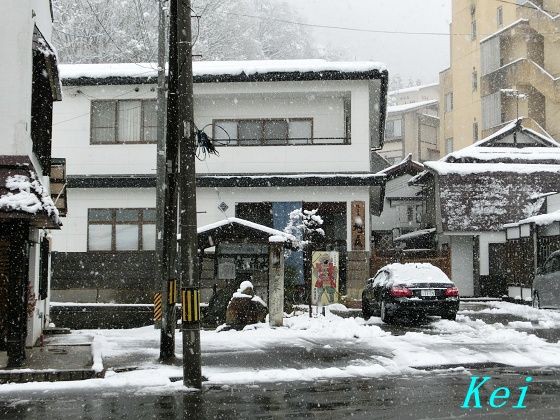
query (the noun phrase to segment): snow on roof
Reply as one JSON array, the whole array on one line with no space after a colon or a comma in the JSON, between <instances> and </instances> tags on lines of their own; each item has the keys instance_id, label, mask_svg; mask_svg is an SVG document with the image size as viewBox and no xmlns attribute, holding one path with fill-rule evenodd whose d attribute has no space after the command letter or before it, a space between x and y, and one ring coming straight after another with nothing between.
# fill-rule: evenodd
<instances>
[{"instance_id":1,"label":"snow on roof","mask_svg":"<svg viewBox=\"0 0 560 420\"><path fill-rule=\"evenodd\" d=\"M428 235L436 232L436 228L432 228L428 229L425 229L419 230L405 234L402 235L394 239L394 241L405 241L410 239L414 239L419 237Z\"/></svg>"},{"instance_id":2,"label":"snow on roof","mask_svg":"<svg viewBox=\"0 0 560 420\"><path fill-rule=\"evenodd\" d=\"M378 62L363 61L359 62L337 62L318 59L311 59L307 60L257 60L235 61L193 61L193 76L216 76L229 75L234 76L243 74L250 75L272 73L312 72L317 73L330 71L346 73L367 72L376 70L381 71L387 70L385 64ZM101 64L59 64L61 79L93 78L98 79L113 77L156 78L158 67L155 63L103 63Z\"/></svg>"},{"instance_id":3,"label":"snow on roof","mask_svg":"<svg viewBox=\"0 0 560 420\"><path fill-rule=\"evenodd\" d=\"M556 222L560 222L560 210L558 210L553 212L534 216L523 219L515 223L511 223L503 225L504 229L505 228L515 227L524 224L528 224L533 223L538 226L544 226L549 225Z\"/></svg>"},{"instance_id":4,"label":"snow on roof","mask_svg":"<svg viewBox=\"0 0 560 420\"><path fill-rule=\"evenodd\" d=\"M19 211L30 214L36 214L43 211L58 225L61 225L58 210L54 204L51 197L45 187L38 181L34 172L29 171L29 175L17 174L6 177L5 182L5 188L9 191L0 196L0 211L4 211L8 212L15 211Z\"/></svg>"},{"instance_id":5,"label":"snow on roof","mask_svg":"<svg viewBox=\"0 0 560 420\"><path fill-rule=\"evenodd\" d=\"M391 91L387 94L391 95L395 95L407 93L417 92L423 89L438 86L438 85L437 81L436 83L422 85L405 88L392 91Z\"/></svg>"},{"instance_id":6,"label":"snow on roof","mask_svg":"<svg viewBox=\"0 0 560 420\"><path fill-rule=\"evenodd\" d=\"M406 166L409 164L418 168L420 172L423 167L422 163L417 162L412 159L412 155L410 152L403 160L384 169L376 173L376 174L383 175L388 175L393 173L397 171L401 168Z\"/></svg>"},{"instance_id":7,"label":"snow on roof","mask_svg":"<svg viewBox=\"0 0 560 420\"><path fill-rule=\"evenodd\" d=\"M546 198L546 197L558 194L559 193L555 191L552 191L548 192L539 194L535 194L529 197L530 200L537 200L541 198Z\"/></svg>"},{"instance_id":8,"label":"snow on roof","mask_svg":"<svg viewBox=\"0 0 560 420\"><path fill-rule=\"evenodd\" d=\"M387 114L405 112L410 111L428 106L434 105L438 103L438 99L433 99L435 100L430 100L411 103L407 104L391 106L387 107Z\"/></svg>"},{"instance_id":9,"label":"snow on roof","mask_svg":"<svg viewBox=\"0 0 560 420\"><path fill-rule=\"evenodd\" d=\"M403 264L399 263L395 263L385 266L379 271L386 270L391 273L391 277L389 280L395 285L410 285L416 283L430 282L437 283L453 284L446 274L440 269L428 263L407 263Z\"/></svg>"},{"instance_id":10,"label":"snow on roof","mask_svg":"<svg viewBox=\"0 0 560 420\"><path fill-rule=\"evenodd\" d=\"M454 163L438 161L423 162L425 167L432 170L440 175L448 175L452 174L461 175L496 172L524 174L541 173L560 173L560 164L538 164L532 165L524 163ZM412 179L408 182L413 182L418 179Z\"/></svg>"},{"instance_id":11,"label":"snow on roof","mask_svg":"<svg viewBox=\"0 0 560 420\"><path fill-rule=\"evenodd\" d=\"M252 222L242 219L234 217L231 217L197 228L197 232L198 234L206 232L229 224L238 224L257 230L264 232L268 234L273 238L272 242L278 242L280 238L284 238L284 241L290 241L294 243L298 243L298 239L295 236L282 231Z\"/></svg>"}]
</instances>

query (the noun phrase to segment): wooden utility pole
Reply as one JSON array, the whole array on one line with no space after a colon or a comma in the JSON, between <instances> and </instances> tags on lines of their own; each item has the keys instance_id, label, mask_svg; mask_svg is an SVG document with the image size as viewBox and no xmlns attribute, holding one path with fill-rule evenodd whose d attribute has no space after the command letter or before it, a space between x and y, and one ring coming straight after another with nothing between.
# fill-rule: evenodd
<instances>
[{"instance_id":1,"label":"wooden utility pole","mask_svg":"<svg viewBox=\"0 0 560 420\"><path fill-rule=\"evenodd\" d=\"M176 31L177 41L178 73L177 98L180 159L180 187L179 191L180 225L181 238L179 243L180 253L180 275L182 294L183 378L184 386L198 388L202 387L200 340L200 294L199 281L196 198L195 158L196 146L193 105L192 41L191 26L191 0L173 0L177 2L177 22Z\"/></svg>"},{"instance_id":2,"label":"wooden utility pole","mask_svg":"<svg viewBox=\"0 0 560 420\"><path fill-rule=\"evenodd\" d=\"M162 293L162 319L160 345L160 361L169 363L175 359L175 331L176 325L175 302L175 295L177 244L177 176L178 168L177 157L178 153L177 120L177 68L176 29L177 5L176 1L170 1L170 11L168 97L166 102L165 93L166 21L164 4L165 0L160 0L159 24L158 59L158 99L157 196L157 233L158 277ZM164 129L165 123L165 113L167 113L167 130Z\"/></svg>"}]
</instances>

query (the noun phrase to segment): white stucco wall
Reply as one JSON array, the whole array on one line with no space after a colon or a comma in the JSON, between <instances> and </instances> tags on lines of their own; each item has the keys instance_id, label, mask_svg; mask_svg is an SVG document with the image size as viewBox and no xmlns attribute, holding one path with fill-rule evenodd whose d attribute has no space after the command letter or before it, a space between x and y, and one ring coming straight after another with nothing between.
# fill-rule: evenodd
<instances>
[{"instance_id":1,"label":"white stucco wall","mask_svg":"<svg viewBox=\"0 0 560 420\"><path fill-rule=\"evenodd\" d=\"M369 93L367 81L333 81L311 82L229 83L195 84L195 121L198 127L203 127L218 118L243 118L312 117L314 121L314 137L343 137L343 123L342 96L351 97L351 145L312 145L220 147L220 156L196 164L200 173L263 173L286 172L356 172L369 170ZM67 171L68 175L85 174L107 174L156 173L156 144L138 144L90 145L90 100L95 99L122 99L155 98L155 85L126 86L98 86L64 87L64 102L55 104L53 127L53 156L67 157ZM212 134L209 126L207 133Z\"/></svg>"},{"instance_id":2,"label":"white stucco wall","mask_svg":"<svg viewBox=\"0 0 560 420\"><path fill-rule=\"evenodd\" d=\"M347 202L347 243L351 245L351 230L349 229L351 216L351 201L366 201L366 215L369 211L369 201L368 189L364 187L322 187L314 191L314 187L297 187L292 188L222 188L218 189L210 188L199 188L197 191L198 227L224 219L224 214L218 210L217 205L223 200L229 207L225 214L229 217L235 216L235 204L241 202L281 202L296 201ZM151 188L119 189L112 189L72 189L68 195L68 202L69 210L68 217L63 218L64 229L52 232L53 240L53 250L64 252L87 252L87 217L89 208L155 208L155 189ZM366 217L366 250L369 251L370 235L370 227Z\"/></svg>"},{"instance_id":3,"label":"white stucco wall","mask_svg":"<svg viewBox=\"0 0 560 420\"><path fill-rule=\"evenodd\" d=\"M473 236L459 236L453 235L449 237L449 242L451 253L451 265L452 269L451 280L455 283L459 290L461 296L474 296L473 267Z\"/></svg>"},{"instance_id":4,"label":"white stucco wall","mask_svg":"<svg viewBox=\"0 0 560 420\"><path fill-rule=\"evenodd\" d=\"M5 13L0 13L0 32L1 36L0 51L3 60L2 75L0 79L0 121L0 153L4 155L26 155L31 154L30 123L31 99L32 57L31 53L32 45L33 23L30 0L4 0L1 7Z\"/></svg>"}]
</instances>

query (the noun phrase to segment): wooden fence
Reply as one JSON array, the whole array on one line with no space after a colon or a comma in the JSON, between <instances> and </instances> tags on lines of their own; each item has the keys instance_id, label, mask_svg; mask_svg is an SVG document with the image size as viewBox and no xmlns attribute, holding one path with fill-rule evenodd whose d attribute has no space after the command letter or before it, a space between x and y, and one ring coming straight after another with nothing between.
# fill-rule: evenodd
<instances>
[{"instance_id":1,"label":"wooden fence","mask_svg":"<svg viewBox=\"0 0 560 420\"><path fill-rule=\"evenodd\" d=\"M375 250L372 254L370 268L370 276L373 277L378 270L387 264L396 263L429 263L439 268L450 277L451 275L451 260L449 251L440 252L434 251L402 252L397 251L391 252L383 252L380 256Z\"/></svg>"}]
</instances>

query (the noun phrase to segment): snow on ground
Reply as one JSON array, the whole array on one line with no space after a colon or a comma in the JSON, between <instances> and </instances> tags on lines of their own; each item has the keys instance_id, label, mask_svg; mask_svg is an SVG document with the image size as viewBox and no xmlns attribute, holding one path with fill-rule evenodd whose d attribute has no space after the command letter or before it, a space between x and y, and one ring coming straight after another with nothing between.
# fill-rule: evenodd
<instances>
[{"instance_id":1,"label":"snow on ground","mask_svg":"<svg viewBox=\"0 0 560 420\"><path fill-rule=\"evenodd\" d=\"M523 305L500 301L490 301L482 303L486 308L479 310L466 309L459 313L468 315L476 313L485 314L500 314L504 315L509 314L531 321L525 323L525 327L530 328L560 328L560 311L535 309L531 306ZM507 324L514 328L522 327L521 321L514 321Z\"/></svg>"},{"instance_id":2,"label":"snow on ground","mask_svg":"<svg viewBox=\"0 0 560 420\"><path fill-rule=\"evenodd\" d=\"M242 331L202 331L203 374L210 385L251 384L291 381L312 381L329 378L374 377L393 375L430 374L425 368L466 366L477 363L498 363L519 367L559 366L560 342L548 342L527 331L518 331L514 326L525 329L535 321L560 328L560 312L538 310L530 307L501 302L485 302L479 311L468 309L462 310L455 321L434 319L430 324L418 327L386 327L375 317L367 321L359 317L340 317L327 310L325 316L303 314L285 318L283 328L273 328L266 324L248 326ZM0 385L0 393L35 390L132 388L142 392L182 389L182 381L171 381L182 376L182 367L158 364L160 331L149 327L127 330L82 330L73 332L68 339L75 342L85 336L94 336L94 367L107 369L105 378L74 382L13 384ZM490 314L510 314L528 321L514 321L507 325L499 322L491 323L469 316L476 312ZM176 333L177 355L181 355L181 332ZM138 370L117 373L113 369L136 366Z\"/></svg>"}]
</instances>

